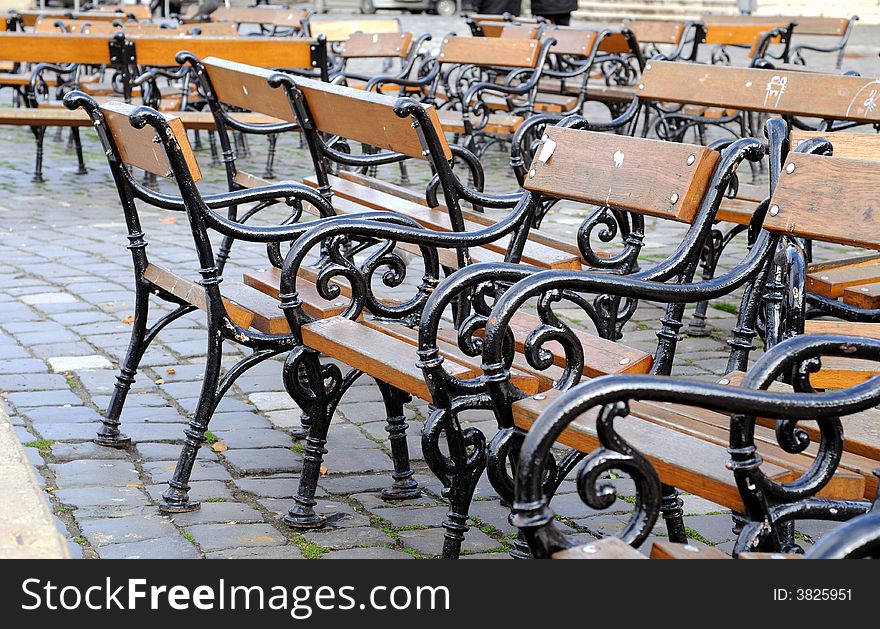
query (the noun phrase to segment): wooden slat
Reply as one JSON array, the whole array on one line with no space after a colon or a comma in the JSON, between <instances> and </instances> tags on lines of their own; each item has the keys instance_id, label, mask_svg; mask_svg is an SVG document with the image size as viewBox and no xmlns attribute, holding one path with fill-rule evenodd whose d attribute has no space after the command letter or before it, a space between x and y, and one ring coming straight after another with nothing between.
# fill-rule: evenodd
<instances>
[{"instance_id":1,"label":"wooden slat","mask_svg":"<svg viewBox=\"0 0 880 629\"><path fill-rule=\"evenodd\" d=\"M500 38L504 29L511 22L499 21L488 21L480 23L480 26L484 37L493 38Z\"/></svg>"},{"instance_id":2,"label":"wooden slat","mask_svg":"<svg viewBox=\"0 0 880 629\"><path fill-rule=\"evenodd\" d=\"M91 121L84 110L51 109L8 108L2 107L0 111L0 125L53 126L91 126ZM185 111L174 113L185 127L189 129L212 130L216 128L213 116L210 112ZM268 124L279 120L261 114L243 113L236 113L235 118L251 124Z\"/></svg>"},{"instance_id":3,"label":"wooden slat","mask_svg":"<svg viewBox=\"0 0 880 629\"><path fill-rule=\"evenodd\" d=\"M542 33L541 38L542 42L549 37L555 38L556 42L550 49L550 53L564 55L584 57L588 56L595 46L597 36L597 32L592 30L576 29L557 29L547 30Z\"/></svg>"},{"instance_id":4,"label":"wooden slat","mask_svg":"<svg viewBox=\"0 0 880 629\"><path fill-rule=\"evenodd\" d=\"M769 230L825 241L871 249L880 249L880 188L875 184L880 178L880 162L834 158L791 152L787 159L772 198L770 207L763 226Z\"/></svg>"},{"instance_id":5,"label":"wooden slat","mask_svg":"<svg viewBox=\"0 0 880 629\"><path fill-rule=\"evenodd\" d=\"M622 24L634 33L638 42L643 44L648 43L677 45L680 41L685 29L685 23L679 21L657 20L627 20Z\"/></svg>"},{"instance_id":6,"label":"wooden slat","mask_svg":"<svg viewBox=\"0 0 880 629\"><path fill-rule=\"evenodd\" d=\"M873 263L812 271L807 273L807 289L820 295L831 298L837 298L842 297L846 288L875 283L880 279L880 263Z\"/></svg>"},{"instance_id":7,"label":"wooden slat","mask_svg":"<svg viewBox=\"0 0 880 629\"><path fill-rule=\"evenodd\" d=\"M822 369L818 372L810 375L810 384L816 389L844 389L865 382L875 376L880 375L880 364L875 361L852 359L844 357L823 357L822 362Z\"/></svg>"},{"instance_id":8,"label":"wooden slat","mask_svg":"<svg viewBox=\"0 0 880 629\"><path fill-rule=\"evenodd\" d=\"M819 263L810 263L807 268L808 273L831 270L846 267L857 266L880 263L880 254L872 253L867 254L854 255Z\"/></svg>"},{"instance_id":9,"label":"wooden slat","mask_svg":"<svg viewBox=\"0 0 880 629\"><path fill-rule=\"evenodd\" d=\"M539 54L540 48L539 42L535 40L459 37L445 36L442 41L438 59L441 63L468 64L483 66L509 67L516 68L535 68Z\"/></svg>"},{"instance_id":10,"label":"wooden slat","mask_svg":"<svg viewBox=\"0 0 880 629\"><path fill-rule=\"evenodd\" d=\"M688 222L692 220L701 204L718 159L718 153L707 148L693 145L673 143L558 127L548 127L544 133L548 138L538 148L525 184L528 190L597 205L605 204L646 214Z\"/></svg>"},{"instance_id":11,"label":"wooden slat","mask_svg":"<svg viewBox=\"0 0 880 629\"><path fill-rule=\"evenodd\" d=\"M868 77L843 76L838 74L809 73L659 61L652 60L647 65L636 94L647 100L697 104L744 110L865 122L880 122L880 107L872 105L871 95L873 90L880 90L880 80Z\"/></svg>"},{"instance_id":12,"label":"wooden slat","mask_svg":"<svg viewBox=\"0 0 880 629\"><path fill-rule=\"evenodd\" d=\"M662 427L632 416L615 420L615 427L618 433L652 462L662 481L683 490L700 496L736 511L742 511L743 507L732 473L724 467L730 458L726 448ZM600 446L595 427L595 410L569 425L559 439L561 444L589 453ZM516 402L513 406L514 423L521 429L528 430L544 409L558 396L558 392L551 390L542 395L543 399L537 400L532 397ZM791 472L775 465L765 462L761 470L771 478L778 480L787 480L791 478Z\"/></svg>"},{"instance_id":13,"label":"wooden slat","mask_svg":"<svg viewBox=\"0 0 880 629\"><path fill-rule=\"evenodd\" d=\"M826 132L806 131L794 129L790 133L790 142L793 149L807 139L820 138L829 140L833 147L833 156L837 157L864 160L880 160L880 136L874 133L869 134L857 133Z\"/></svg>"},{"instance_id":14,"label":"wooden slat","mask_svg":"<svg viewBox=\"0 0 880 629\"><path fill-rule=\"evenodd\" d=\"M880 283L873 283L860 286L853 286L849 287L844 290L843 298L844 302L850 305L866 309L874 309L880 307Z\"/></svg>"},{"instance_id":15,"label":"wooden slat","mask_svg":"<svg viewBox=\"0 0 880 629\"><path fill-rule=\"evenodd\" d=\"M728 24L761 25L765 27L769 25L784 27L796 22L795 34L802 35L834 35L839 36L844 33L849 20L845 18L810 16L729 16L717 15L715 16L704 16L703 21L707 24L717 25Z\"/></svg>"},{"instance_id":16,"label":"wooden slat","mask_svg":"<svg viewBox=\"0 0 880 629\"><path fill-rule=\"evenodd\" d=\"M401 31L399 19L315 19L314 17L309 20L310 35L316 37L320 34L324 34L328 42L338 42L345 41L353 34L358 32L367 33L397 33Z\"/></svg>"},{"instance_id":17,"label":"wooden slat","mask_svg":"<svg viewBox=\"0 0 880 629\"><path fill-rule=\"evenodd\" d=\"M227 7L221 6L210 16L213 21L220 22L230 22L236 24L258 24L299 28L301 20L307 16L307 11L297 8L289 9L278 7Z\"/></svg>"},{"instance_id":18,"label":"wooden slat","mask_svg":"<svg viewBox=\"0 0 880 629\"><path fill-rule=\"evenodd\" d=\"M137 61L140 65L176 66L175 55L182 50L187 50L202 59L213 56L236 62L263 67L297 69L313 69L311 48L315 41L310 39L271 37L209 37L202 35L183 37L177 36L133 35L128 38L135 41Z\"/></svg>"},{"instance_id":19,"label":"wooden slat","mask_svg":"<svg viewBox=\"0 0 880 629\"><path fill-rule=\"evenodd\" d=\"M652 546L650 558L663 560L684 559L697 559L706 560L731 559L730 556L714 547L696 542L691 542L687 544L683 544L661 541L655 541Z\"/></svg>"},{"instance_id":20,"label":"wooden slat","mask_svg":"<svg viewBox=\"0 0 880 629\"><path fill-rule=\"evenodd\" d=\"M539 25L525 25L508 23L503 28L500 35L500 38L507 39L535 39L540 29Z\"/></svg>"},{"instance_id":21,"label":"wooden slat","mask_svg":"<svg viewBox=\"0 0 880 629\"><path fill-rule=\"evenodd\" d=\"M251 65L247 65L209 56L202 61L216 96L221 103L251 110L288 122L296 122L296 117L284 88L274 88L269 85L268 78L277 72Z\"/></svg>"},{"instance_id":22,"label":"wooden slat","mask_svg":"<svg viewBox=\"0 0 880 629\"><path fill-rule=\"evenodd\" d=\"M619 55L632 52L629 40L620 32L612 32L605 35L600 42L599 46L599 50L606 53Z\"/></svg>"},{"instance_id":23,"label":"wooden slat","mask_svg":"<svg viewBox=\"0 0 880 629\"><path fill-rule=\"evenodd\" d=\"M406 57L409 52L413 37L412 32L402 33L359 33L351 35L345 43L342 56L348 58Z\"/></svg>"},{"instance_id":24,"label":"wooden slat","mask_svg":"<svg viewBox=\"0 0 880 629\"><path fill-rule=\"evenodd\" d=\"M124 21L129 19L126 13L105 11L75 12L67 10L44 10L27 10L17 11L25 27L33 27L39 19L52 17L57 18L66 18L95 21L111 21L120 20Z\"/></svg>"},{"instance_id":25,"label":"wooden slat","mask_svg":"<svg viewBox=\"0 0 880 629\"><path fill-rule=\"evenodd\" d=\"M131 105L119 102L112 101L104 104L100 107L123 161L128 164L160 176L167 177L173 174L163 144L158 139L156 129L148 125L141 129L134 128L130 123L130 116L137 108ZM175 138L183 155L190 173L194 181L201 180L201 172L190 144L184 127L179 117L169 114L162 114Z\"/></svg>"},{"instance_id":26,"label":"wooden slat","mask_svg":"<svg viewBox=\"0 0 880 629\"><path fill-rule=\"evenodd\" d=\"M0 36L0 59L19 62L74 63L101 65L111 63L108 45L109 35L78 35L80 34L2 32Z\"/></svg>"},{"instance_id":27,"label":"wooden slat","mask_svg":"<svg viewBox=\"0 0 880 629\"><path fill-rule=\"evenodd\" d=\"M737 559L750 560L779 560L802 559L805 557L801 554L789 553L753 552L743 552L738 554Z\"/></svg>"},{"instance_id":28,"label":"wooden slat","mask_svg":"<svg viewBox=\"0 0 880 629\"><path fill-rule=\"evenodd\" d=\"M623 101L627 102L632 100L635 95L635 88L631 86L613 85L606 85L602 83L592 82L588 84L586 93L588 100L600 100Z\"/></svg>"},{"instance_id":29,"label":"wooden slat","mask_svg":"<svg viewBox=\"0 0 880 629\"><path fill-rule=\"evenodd\" d=\"M554 553L551 559L647 559L647 557L631 546L616 537L610 536L585 544Z\"/></svg>"},{"instance_id":30,"label":"wooden slat","mask_svg":"<svg viewBox=\"0 0 880 629\"><path fill-rule=\"evenodd\" d=\"M330 181L334 194L341 197L377 210L398 212L415 220L426 228L445 231L452 231L451 221L448 212L432 208L344 179L330 176ZM522 262L539 267L580 270L581 266L580 256L535 242L528 241L523 248ZM509 244L510 236L503 236L490 243L485 243L484 248L504 255ZM475 231L486 227L466 220L464 228L468 231ZM317 178L308 176L304 181L310 186L317 187Z\"/></svg>"},{"instance_id":31,"label":"wooden slat","mask_svg":"<svg viewBox=\"0 0 880 629\"><path fill-rule=\"evenodd\" d=\"M784 27L789 25L776 22L769 21L763 24L706 24L705 45L751 45L766 32L779 27Z\"/></svg>"},{"instance_id":32,"label":"wooden slat","mask_svg":"<svg viewBox=\"0 0 880 629\"><path fill-rule=\"evenodd\" d=\"M512 135L517 130L524 120L521 116L506 114L491 113L483 130L488 133L503 135ZM437 115L442 128L445 132L452 133L465 133L465 128L461 112L449 110L440 110Z\"/></svg>"},{"instance_id":33,"label":"wooden slat","mask_svg":"<svg viewBox=\"0 0 880 629\"><path fill-rule=\"evenodd\" d=\"M716 220L729 222L741 225L749 225L757 205L754 201L736 198L732 199L725 197L722 201L716 214Z\"/></svg>"},{"instance_id":34,"label":"wooden slat","mask_svg":"<svg viewBox=\"0 0 880 629\"><path fill-rule=\"evenodd\" d=\"M418 358L414 347L405 341L391 337L379 331L341 317L333 317L308 324L302 327L303 342L309 347L333 357L352 367L393 385L423 400L430 401L431 397L422 371L416 364ZM473 369L447 359L444 363L444 368L453 375L460 378L471 378L477 375Z\"/></svg>"},{"instance_id":35,"label":"wooden slat","mask_svg":"<svg viewBox=\"0 0 880 629\"><path fill-rule=\"evenodd\" d=\"M804 334L829 334L855 336L880 340L880 324L876 323L850 322L845 321L811 319L804 321Z\"/></svg>"}]
</instances>

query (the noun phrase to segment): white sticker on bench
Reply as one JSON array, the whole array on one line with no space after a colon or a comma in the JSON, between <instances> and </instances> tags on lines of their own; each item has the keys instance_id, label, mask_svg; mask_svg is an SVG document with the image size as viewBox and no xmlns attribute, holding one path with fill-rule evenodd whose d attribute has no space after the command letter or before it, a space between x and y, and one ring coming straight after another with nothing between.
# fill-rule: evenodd
<instances>
[{"instance_id":1,"label":"white sticker on bench","mask_svg":"<svg viewBox=\"0 0 880 629\"><path fill-rule=\"evenodd\" d=\"M544 141L540 153L538 157L538 161L544 164L546 164L552 156L556 148L557 144L555 141L544 135Z\"/></svg>"}]
</instances>

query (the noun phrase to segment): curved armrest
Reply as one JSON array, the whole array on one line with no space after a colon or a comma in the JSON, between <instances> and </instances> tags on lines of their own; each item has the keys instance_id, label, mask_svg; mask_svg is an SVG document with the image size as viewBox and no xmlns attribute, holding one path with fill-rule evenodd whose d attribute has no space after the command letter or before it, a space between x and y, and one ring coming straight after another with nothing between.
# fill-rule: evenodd
<instances>
[{"instance_id":1,"label":"curved armrest","mask_svg":"<svg viewBox=\"0 0 880 629\"><path fill-rule=\"evenodd\" d=\"M626 527L617 536L636 547L646 539L658 517L661 499L660 480L651 462L615 431L614 422L626 422L630 400L678 403L732 415L730 444L731 460L728 466L736 478L745 503L756 500L752 494L793 485L779 484L762 474L752 432L757 416L777 419L777 434L781 444L793 434L793 420L818 420L823 444L817 457L827 460L831 469L819 471L816 464L797 481L799 493L806 499L820 490L838 464L833 455L821 450L842 447L842 432L837 418L866 410L880 402L880 377L846 390L818 394L765 392L774 379L799 364L823 355L851 356L880 361L880 341L840 336L816 336L789 339L770 350L756 362L742 387L722 386L663 376L604 376L570 389L548 406L526 435L516 470L516 497L513 507L514 523L525 535L535 557L548 558L555 552L577 545L557 528L543 485L544 472L552 447L567 426L590 409L601 409L595 424L601 446L588 455L578 478L579 493L593 508L608 508L616 499L615 491L600 479L601 473L613 469L625 470L634 480L637 492L635 508Z\"/></svg>"}]
</instances>

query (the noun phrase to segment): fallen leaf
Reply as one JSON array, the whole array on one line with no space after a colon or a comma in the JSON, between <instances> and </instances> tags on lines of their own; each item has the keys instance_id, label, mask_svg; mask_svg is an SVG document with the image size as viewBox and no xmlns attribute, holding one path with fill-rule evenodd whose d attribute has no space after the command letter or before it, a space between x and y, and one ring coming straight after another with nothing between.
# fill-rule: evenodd
<instances>
[{"instance_id":1,"label":"fallen leaf","mask_svg":"<svg viewBox=\"0 0 880 629\"><path fill-rule=\"evenodd\" d=\"M233 520L231 521L226 522L227 525L233 525L238 524L238 522Z\"/></svg>"},{"instance_id":2,"label":"fallen leaf","mask_svg":"<svg viewBox=\"0 0 880 629\"><path fill-rule=\"evenodd\" d=\"M224 452L228 450L228 446L224 443L220 441L214 443L211 447L212 451L217 452Z\"/></svg>"},{"instance_id":3,"label":"fallen leaf","mask_svg":"<svg viewBox=\"0 0 880 629\"><path fill-rule=\"evenodd\" d=\"M170 217L166 218L161 218L157 220L161 223L175 224L178 220L174 217Z\"/></svg>"},{"instance_id":4,"label":"fallen leaf","mask_svg":"<svg viewBox=\"0 0 880 629\"><path fill-rule=\"evenodd\" d=\"M321 466L320 468L320 472L321 476L326 476L329 471L329 468L325 466Z\"/></svg>"},{"instance_id":5,"label":"fallen leaf","mask_svg":"<svg viewBox=\"0 0 880 629\"><path fill-rule=\"evenodd\" d=\"M134 316L132 315L128 315L121 321L126 324L133 324L134 320Z\"/></svg>"},{"instance_id":6,"label":"fallen leaf","mask_svg":"<svg viewBox=\"0 0 880 629\"><path fill-rule=\"evenodd\" d=\"M125 485L130 488L141 488L142 486L142 484L134 483L130 484Z\"/></svg>"},{"instance_id":7,"label":"fallen leaf","mask_svg":"<svg viewBox=\"0 0 880 629\"><path fill-rule=\"evenodd\" d=\"M155 380L155 384L160 385L164 384L165 383L164 379L160 378L159 378Z\"/></svg>"},{"instance_id":8,"label":"fallen leaf","mask_svg":"<svg viewBox=\"0 0 880 629\"><path fill-rule=\"evenodd\" d=\"M54 491L56 489L53 487L47 487L46 486L45 491L50 493Z\"/></svg>"},{"instance_id":9,"label":"fallen leaf","mask_svg":"<svg viewBox=\"0 0 880 629\"><path fill-rule=\"evenodd\" d=\"M176 369L171 367L170 367L166 369L166 373L170 375L172 375L176 374Z\"/></svg>"}]
</instances>

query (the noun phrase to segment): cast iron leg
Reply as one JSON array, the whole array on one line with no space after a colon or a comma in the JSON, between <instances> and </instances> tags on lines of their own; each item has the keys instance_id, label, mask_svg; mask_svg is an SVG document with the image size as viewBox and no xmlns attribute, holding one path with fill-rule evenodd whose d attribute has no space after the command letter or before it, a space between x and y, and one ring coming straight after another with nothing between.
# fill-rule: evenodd
<instances>
[{"instance_id":1,"label":"cast iron leg","mask_svg":"<svg viewBox=\"0 0 880 629\"><path fill-rule=\"evenodd\" d=\"M709 281L713 278L719 258L719 251L716 250L717 246L721 241L720 234L717 230L713 230L704 246L702 253L702 267L703 271L702 276L705 281ZM708 299L697 303L695 310L688 324L683 331L689 336L696 337L704 337L709 335L710 331L706 323L708 306L709 304Z\"/></svg>"},{"instance_id":2,"label":"cast iron leg","mask_svg":"<svg viewBox=\"0 0 880 629\"><path fill-rule=\"evenodd\" d=\"M308 348L300 346L293 350L288 357L284 371L285 379L300 378L300 366L304 367L309 396L295 396L295 400L301 408L308 409L307 414L310 419L309 432L304 445L303 465L298 489L294 499L294 504L283 519L288 526L298 529L312 529L324 527L327 518L314 512L316 492L323 456L327 451L325 447L329 427L333 412L326 394L318 353ZM302 386L288 385L287 391L303 391Z\"/></svg>"},{"instance_id":3,"label":"cast iron leg","mask_svg":"<svg viewBox=\"0 0 880 629\"><path fill-rule=\"evenodd\" d=\"M208 131L209 144L210 148L212 164L214 166L218 166L220 163L215 134L211 131Z\"/></svg>"},{"instance_id":4,"label":"cast iron leg","mask_svg":"<svg viewBox=\"0 0 880 629\"><path fill-rule=\"evenodd\" d=\"M415 472L411 469L406 438L407 425L404 414L404 403L412 398L408 394L382 381L376 380L382 394L387 416L387 423L386 430L389 434L394 465L392 476L394 480L392 487L384 489L381 493L382 499L389 501L411 499L421 497L421 492L412 476Z\"/></svg>"},{"instance_id":5,"label":"cast iron leg","mask_svg":"<svg viewBox=\"0 0 880 629\"><path fill-rule=\"evenodd\" d=\"M83 175L88 173L84 160L80 135L78 128L74 127L71 130L71 135L78 163L77 175Z\"/></svg>"},{"instance_id":6,"label":"cast iron leg","mask_svg":"<svg viewBox=\"0 0 880 629\"><path fill-rule=\"evenodd\" d=\"M43 126L35 126L30 128L35 137L36 147L36 161L33 182L38 183L44 182L43 173L44 136L47 128Z\"/></svg>"},{"instance_id":7,"label":"cast iron leg","mask_svg":"<svg viewBox=\"0 0 880 629\"><path fill-rule=\"evenodd\" d=\"M666 524L669 541L675 543L687 543L687 537L683 520L683 502L679 496L678 492L674 487L663 484L661 488L662 493L661 512Z\"/></svg>"},{"instance_id":8,"label":"cast iron leg","mask_svg":"<svg viewBox=\"0 0 880 629\"><path fill-rule=\"evenodd\" d=\"M199 449L206 440L205 435L217 401L217 392L220 375L223 341L217 330L213 330L209 328L209 340L204 379L196 411L185 432L184 444L173 476L159 503L159 510L166 513L177 513L194 511L200 509L200 503L190 501L188 496L190 475Z\"/></svg>"},{"instance_id":9,"label":"cast iron leg","mask_svg":"<svg viewBox=\"0 0 880 629\"><path fill-rule=\"evenodd\" d=\"M274 164L278 134L273 133L268 135L268 142L269 146L266 167L263 177L266 179L275 179L274 170Z\"/></svg>"}]
</instances>

